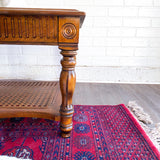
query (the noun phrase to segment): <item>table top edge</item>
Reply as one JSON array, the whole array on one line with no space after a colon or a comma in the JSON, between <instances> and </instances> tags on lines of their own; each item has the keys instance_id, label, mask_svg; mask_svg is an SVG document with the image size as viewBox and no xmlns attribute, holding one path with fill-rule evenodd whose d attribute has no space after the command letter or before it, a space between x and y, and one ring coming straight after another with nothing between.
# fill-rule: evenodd
<instances>
[{"instance_id":1,"label":"table top edge","mask_svg":"<svg viewBox=\"0 0 160 160\"><path fill-rule=\"evenodd\" d=\"M0 14L5 14L5 15L9 14L20 15L52 15L67 16L85 16L85 12L74 9L61 9L45 8L20 8L4 7L0 7Z\"/></svg>"}]
</instances>

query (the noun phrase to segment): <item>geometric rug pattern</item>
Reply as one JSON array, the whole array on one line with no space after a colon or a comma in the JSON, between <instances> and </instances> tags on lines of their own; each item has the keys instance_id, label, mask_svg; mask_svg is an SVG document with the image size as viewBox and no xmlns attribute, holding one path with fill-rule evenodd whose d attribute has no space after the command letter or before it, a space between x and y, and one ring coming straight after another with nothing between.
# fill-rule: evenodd
<instances>
[{"instance_id":1,"label":"geometric rug pattern","mask_svg":"<svg viewBox=\"0 0 160 160\"><path fill-rule=\"evenodd\" d=\"M74 106L73 128L70 138L62 138L60 135L59 123L51 120L36 118L12 118L0 119L0 155L6 155L24 159L41 160L100 160L123 159L127 160L131 159L156 160L160 159L160 154L139 124L135 119L127 108L122 104L114 106L109 105L93 106L88 106L78 105Z\"/></svg>"}]
</instances>

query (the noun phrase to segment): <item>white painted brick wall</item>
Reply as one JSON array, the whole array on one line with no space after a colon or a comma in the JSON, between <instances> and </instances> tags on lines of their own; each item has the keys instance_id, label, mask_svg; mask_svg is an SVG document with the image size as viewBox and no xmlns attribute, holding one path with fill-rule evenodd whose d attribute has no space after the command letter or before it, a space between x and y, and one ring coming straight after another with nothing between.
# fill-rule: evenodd
<instances>
[{"instance_id":1,"label":"white painted brick wall","mask_svg":"<svg viewBox=\"0 0 160 160\"><path fill-rule=\"evenodd\" d=\"M154 0L154 6L160 6L160 0Z\"/></svg>"},{"instance_id":2,"label":"white painted brick wall","mask_svg":"<svg viewBox=\"0 0 160 160\"><path fill-rule=\"evenodd\" d=\"M152 6L153 4L153 0L124 0L126 6L143 6L141 7L146 6Z\"/></svg>"},{"instance_id":3,"label":"white painted brick wall","mask_svg":"<svg viewBox=\"0 0 160 160\"><path fill-rule=\"evenodd\" d=\"M160 0L53 0L1 0L0 6L1 5L12 7L62 8L75 8L86 12L86 17L83 25L80 31L79 49L77 57L77 64L76 69L77 77L77 81L92 82L113 82L136 83L160 83ZM58 80L60 72L60 60L62 57L59 53L58 47L46 46L31 46L27 45L23 46L13 45L0 45L0 78L16 78L29 79L52 80Z\"/></svg>"},{"instance_id":4,"label":"white painted brick wall","mask_svg":"<svg viewBox=\"0 0 160 160\"><path fill-rule=\"evenodd\" d=\"M132 17L133 16L134 17L138 15L138 7L110 7L109 10L109 16L119 16L117 17L121 16L126 17L124 16L128 17Z\"/></svg>"}]
</instances>

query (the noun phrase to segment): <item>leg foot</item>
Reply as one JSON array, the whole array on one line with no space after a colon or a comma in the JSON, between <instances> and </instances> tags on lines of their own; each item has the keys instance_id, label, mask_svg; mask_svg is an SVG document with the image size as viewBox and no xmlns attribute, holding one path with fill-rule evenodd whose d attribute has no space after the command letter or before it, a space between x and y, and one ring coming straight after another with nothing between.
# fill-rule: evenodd
<instances>
[{"instance_id":1,"label":"leg foot","mask_svg":"<svg viewBox=\"0 0 160 160\"><path fill-rule=\"evenodd\" d=\"M65 132L61 131L61 136L64 138L69 138L71 134L71 131L67 132Z\"/></svg>"},{"instance_id":2,"label":"leg foot","mask_svg":"<svg viewBox=\"0 0 160 160\"><path fill-rule=\"evenodd\" d=\"M60 112L61 114L61 119L60 126L62 138L63 137L65 138L70 137L70 135L72 128L73 124L72 121L73 111L74 113L73 107L74 106L70 105L70 111L68 107L67 112L66 110L62 110L65 108L61 106Z\"/></svg>"}]
</instances>

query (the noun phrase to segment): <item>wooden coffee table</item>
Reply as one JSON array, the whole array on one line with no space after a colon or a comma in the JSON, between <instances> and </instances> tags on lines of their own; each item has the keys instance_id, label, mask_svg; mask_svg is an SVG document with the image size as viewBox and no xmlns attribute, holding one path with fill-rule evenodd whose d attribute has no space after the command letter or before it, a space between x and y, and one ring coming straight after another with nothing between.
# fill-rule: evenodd
<instances>
[{"instance_id":1,"label":"wooden coffee table","mask_svg":"<svg viewBox=\"0 0 160 160\"><path fill-rule=\"evenodd\" d=\"M75 70L76 60L76 50L78 50L79 28L81 27L85 17L85 13L77 10L71 9L51 9L17 8L0 8L0 44L13 44L46 45L58 45L59 48L63 57L61 61L62 67L60 78L60 90L59 87L58 82L35 81L5 80L0 80L0 118L19 117L34 117L51 119L56 120L60 119L60 126L61 132L62 137L69 137L72 129L72 118L74 110L72 103L72 98L74 91L76 80ZM60 116L59 113L59 107L60 109Z\"/></svg>"}]
</instances>

